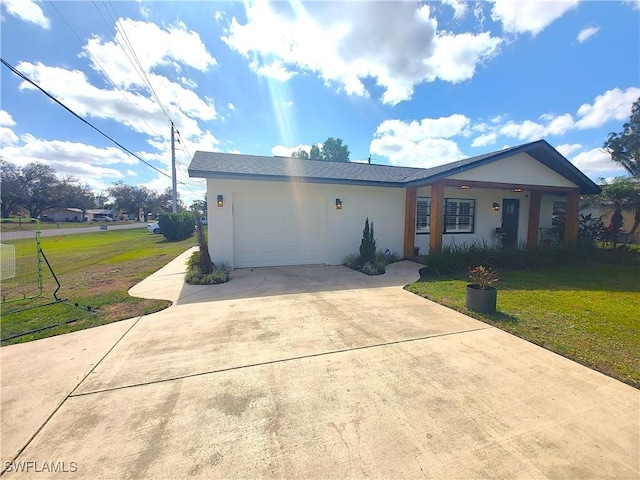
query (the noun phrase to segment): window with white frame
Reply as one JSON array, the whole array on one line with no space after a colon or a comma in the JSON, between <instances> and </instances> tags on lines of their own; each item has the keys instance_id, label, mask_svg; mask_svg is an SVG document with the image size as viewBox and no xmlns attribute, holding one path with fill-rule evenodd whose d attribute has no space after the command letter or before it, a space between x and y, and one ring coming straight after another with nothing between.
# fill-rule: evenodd
<instances>
[{"instance_id":1,"label":"window with white frame","mask_svg":"<svg viewBox=\"0 0 640 480\"><path fill-rule=\"evenodd\" d=\"M466 199L446 198L445 202L444 233L473 233L475 221L475 199Z\"/></svg>"},{"instance_id":2,"label":"window with white frame","mask_svg":"<svg viewBox=\"0 0 640 480\"><path fill-rule=\"evenodd\" d=\"M430 197L417 197L416 220L416 233L430 233L431 200Z\"/></svg>"}]
</instances>

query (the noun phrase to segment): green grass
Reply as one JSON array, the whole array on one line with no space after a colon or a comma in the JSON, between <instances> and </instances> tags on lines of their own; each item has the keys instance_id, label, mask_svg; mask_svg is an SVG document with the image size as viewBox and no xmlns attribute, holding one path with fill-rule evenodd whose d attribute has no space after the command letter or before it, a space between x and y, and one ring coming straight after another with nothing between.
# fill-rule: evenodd
<instances>
[{"instance_id":1,"label":"green grass","mask_svg":"<svg viewBox=\"0 0 640 480\"><path fill-rule=\"evenodd\" d=\"M639 388L640 384L640 277L637 265L613 265L591 264L573 267L548 267L533 269L500 271L500 282L495 285L498 289L497 313L483 314L467 310L465 306L465 288L469 281L466 273L436 278L425 278L408 286L408 290L478 319Z\"/></svg>"},{"instance_id":2,"label":"green grass","mask_svg":"<svg viewBox=\"0 0 640 480\"><path fill-rule=\"evenodd\" d=\"M41 298L28 302L10 302L2 305L0 324L3 339L18 334L65 322L69 323L28 335L4 341L2 345L23 342L101 325L158 311L167 307L171 303L164 300L152 300L130 297L127 292L133 286L166 264L178 255L196 244L195 236L183 241L175 242L166 241L162 235L149 234L144 227L140 229L103 231L92 233L54 236L41 238L41 247L62 285L57 297L64 298L66 302L53 305L42 305L53 300L54 282L45 266L44 293Z\"/></svg>"}]
</instances>

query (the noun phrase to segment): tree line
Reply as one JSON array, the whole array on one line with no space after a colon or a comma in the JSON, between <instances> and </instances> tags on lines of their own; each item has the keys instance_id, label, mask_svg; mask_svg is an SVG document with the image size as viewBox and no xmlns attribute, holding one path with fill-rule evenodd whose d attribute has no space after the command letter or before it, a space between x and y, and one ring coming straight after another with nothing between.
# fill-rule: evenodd
<instances>
[{"instance_id":1,"label":"tree line","mask_svg":"<svg viewBox=\"0 0 640 480\"><path fill-rule=\"evenodd\" d=\"M172 211L172 196L170 187L160 194L143 186L131 186L119 181L115 183L102 194L96 195L88 184L84 183L72 176L59 177L54 169L46 164L34 162L21 167L0 159L1 183L1 218L8 218L12 216L27 216L38 219L47 210L70 208L82 209L83 216L88 209L110 209L136 216L138 221L144 218L145 212L159 213ZM182 212L186 208L178 198L178 210ZM196 202L200 206L201 202Z\"/></svg>"},{"instance_id":2,"label":"tree line","mask_svg":"<svg viewBox=\"0 0 640 480\"><path fill-rule=\"evenodd\" d=\"M350 153L347 145L343 143L343 139L330 137L320 146L317 144L312 145L309 152L303 149L299 149L292 153L292 157L297 158L315 160L320 160L334 162L349 162L349 157Z\"/></svg>"}]
</instances>

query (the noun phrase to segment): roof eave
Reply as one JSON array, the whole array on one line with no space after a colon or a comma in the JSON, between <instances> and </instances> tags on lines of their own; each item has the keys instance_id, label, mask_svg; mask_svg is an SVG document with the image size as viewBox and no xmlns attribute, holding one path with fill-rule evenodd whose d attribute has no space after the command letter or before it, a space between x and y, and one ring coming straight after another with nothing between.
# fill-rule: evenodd
<instances>
[{"instance_id":1,"label":"roof eave","mask_svg":"<svg viewBox=\"0 0 640 480\"><path fill-rule=\"evenodd\" d=\"M190 170L188 171L189 177L211 179L266 181L291 182L317 184L350 185L348 186L373 186L380 187L403 188L407 185L403 182L388 182L369 180L360 180L318 177L302 177L278 175L267 175L240 173L217 172L197 170Z\"/></svg>"}]
</instances>

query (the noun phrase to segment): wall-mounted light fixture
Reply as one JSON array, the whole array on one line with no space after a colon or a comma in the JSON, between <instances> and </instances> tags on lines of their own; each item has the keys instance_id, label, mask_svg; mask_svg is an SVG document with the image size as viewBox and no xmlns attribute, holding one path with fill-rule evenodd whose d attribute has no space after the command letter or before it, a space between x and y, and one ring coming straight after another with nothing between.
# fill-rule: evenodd
<instances>
[{"instance_id":1,"label":"wall-mounted light fixture","mask_svg":"<svg viewBox=\"0 0 640 480\"><path fill-rule=\"evenodd\" d=\"M499 211L500 209L500 205L498 203L494 202L493 201L492 210L495 211Z\"/></svg>"},{"instance_id":2,"label":"wall-mounted light fixture","mask_svg":"<svg viewBox=\"0 0 640 480\"><path fill-rule=\"evenodd\" d=\"M217 207L222 207L224 206L223 195L218 195L217 198Z\"/></svg>"},{"instance_id":3,"label":"wall-mounted light fixture","mask_svg":"<svg viewBox=\"0 0 640 480\"><path fill-rule=\"evenodd\" d=\"M466 185L460 185L458 188L462 190L465 190L470 189L470 186L465 184Z\"/></svg>"},{"instance_id":4,"label":"wall-mounted light fixture","mask_svg":"<svg viewBox=\"0 0 640 480\"><path fill-rule=\"evenodd\" d=\"M519 193L523 191L523 189L518 187L514 188L513 187L512 192L514 192Z\"/></svg>"},{"instance_id":5,"label":"wall-mounted light fixture","mask_svg":"<svg viewBox=\"0 0 640 480\"><path fill-rule=\"evenodd\" d=\"M343 208L343 203L341 199L337 198L336 198L335 202L336 208L337 209L339 210Z\"/></svg>"}]
</instances>

